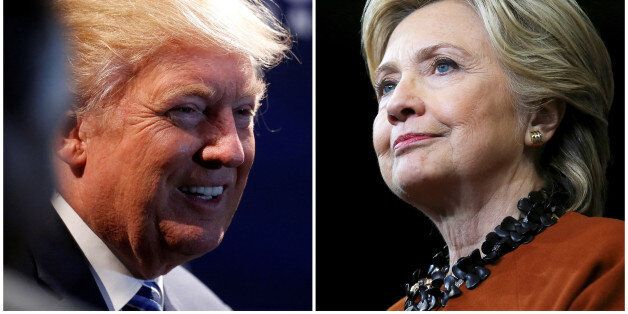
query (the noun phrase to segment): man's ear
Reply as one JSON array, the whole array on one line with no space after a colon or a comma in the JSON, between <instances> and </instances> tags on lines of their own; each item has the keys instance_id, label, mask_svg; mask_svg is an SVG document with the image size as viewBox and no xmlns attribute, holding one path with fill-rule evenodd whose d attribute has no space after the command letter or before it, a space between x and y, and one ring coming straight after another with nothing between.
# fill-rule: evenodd
<instances>
[{"instance_id":1,"label":"man's ear","mask_svg":"<svg viewBox=\"0 0 628 314\"><path fill-rule=\"evenodd\" d=\"M542 104L540 108L531 114L526 131L525 143L527 146L538 147L546 143L552 138L561 122L565 112L565 102L554 99L553 100L549 100Z\"/></svg>"},{"instance_id":2,"label":"man's ear","mask_svg":"<svg viewBox=\"0 0 628 314\"><path fill-rule=\"evenodd\" d=\"M85 166L86 162L85 139L85 135L83 129L83 119L78 117L71 112L68 112L62 122L61 129L55 141L55 149L57 156L74 170L81 169Z\"/></svg>"}]
</instances>

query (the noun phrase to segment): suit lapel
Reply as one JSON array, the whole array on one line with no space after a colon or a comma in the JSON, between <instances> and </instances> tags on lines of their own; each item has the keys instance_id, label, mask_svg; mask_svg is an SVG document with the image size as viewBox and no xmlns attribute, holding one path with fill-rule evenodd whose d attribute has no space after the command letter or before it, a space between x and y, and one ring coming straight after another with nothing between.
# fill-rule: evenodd
<instances>
[{"instance_id":1,"label":"suit lapel","mask_svg":"<svg viewBox=\"0 0 628 314\"><path fill-rule=\"evenodd\" d=\"M80 300L92 308L106 310L107 307L89 267L89 263L54 209L51 205L46 212L38 218L39 228L34 228L35 232L31 242L31 247L39 280L62 299L58 305L59 309L75 306L74 300Z\"/></svg>"}]
</instances>

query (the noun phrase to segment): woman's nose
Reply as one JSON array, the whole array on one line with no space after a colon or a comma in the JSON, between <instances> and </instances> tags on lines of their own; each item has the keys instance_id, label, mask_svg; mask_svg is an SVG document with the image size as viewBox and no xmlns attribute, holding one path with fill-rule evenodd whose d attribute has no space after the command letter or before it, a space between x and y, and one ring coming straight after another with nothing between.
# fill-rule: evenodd
<instances>
[{"instance_id":1,"label":"woman's nose","mask_svg":"<svg viewBox=\"0 0 628 314\"><path fill-rule=\"evenodd\" d=\"M388 115L388 120L390 124L395 125L400 122L405 122L410 117L416 115L418 116L424 114L425 110L425 104L423 100L421 89L415 82L409 81L401 81L396 87L387 103L386 108Z\"/></svg>"},{"instance_id":2,"label":"woman's nose","mask_svg":"<svg viewBox=\"0 0 628 314\"><path fill-rule=\"evenodd\" d=\"M229 113L208 123L213 124L207 130L209 139L201 150L200 154L200 158L203 165L209 168L218 168L223 167L234 168L239 166L245 162L245 156L242 141L239 134L233 115L229 110Z\"/></svg>"}]
</instances>

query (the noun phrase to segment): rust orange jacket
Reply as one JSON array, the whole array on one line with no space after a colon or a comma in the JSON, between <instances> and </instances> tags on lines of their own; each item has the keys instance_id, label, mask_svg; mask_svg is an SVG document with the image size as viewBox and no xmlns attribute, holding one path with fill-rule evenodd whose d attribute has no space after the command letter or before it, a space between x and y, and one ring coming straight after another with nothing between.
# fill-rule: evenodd
<instances>
[{"instance_id":1,"label":"rust orange jacket","mask_svg":"<svg viewBox=\"0 0 628 314\"><path fill-rule=\"evenodd\" d=\"M587 217L578 213L567 213L555 224L536 236L532 242L522 245L515 250L505 255L494 264L489 266L491 275L475 289L469 290L462 284L461 289L462 293L459 297L451 299L442 310L624 310L624 222L612 219ZM388 310L403 310L405 298L392 305Z\"/></svg>"}]
</instances>

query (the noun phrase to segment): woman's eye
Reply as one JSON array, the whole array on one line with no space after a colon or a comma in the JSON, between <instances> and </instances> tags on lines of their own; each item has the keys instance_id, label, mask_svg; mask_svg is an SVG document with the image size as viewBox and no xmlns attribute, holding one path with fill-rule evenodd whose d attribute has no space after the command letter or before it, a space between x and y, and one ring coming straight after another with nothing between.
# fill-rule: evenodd
<instances>
[{"instance_id":1,"label":"woman's eye","mask_svg":"<svg viewBox=\"0 0 628 314\"><path fill-rule=\"evenodd\" d=\"M396 84L386 83L388 84L384 84L382 88L382 94L386 95L387 94L395 90Z\"/></svg>"},{"instance_id":2,"label":"woman's eye","mask_svg":"<svg viewBox=\"0 0 628 314\"><path fill-rule=\"evenodd\" d=\"M459 68L458 64L454 61L450 59L446 58L445 59L441 59L437 60L436 61L434 65L435 73L441 75L446 74L454 70Z\"/></svg>"},{"instance_id":3,"label":"woman's eye","mask_svg":"<svg viewBox=\"0 0 628 314\"><path fill-rule=\"evenodd\" d=\"M383 82L376 84L376 90L380 97L388 94L392 92L393 92L396 87L397 83L392 82L388 81L383 81Z\"/></svg>"},{"instance_id":4,"label":"woman's eye","mask_svg":"<svg viewBox=\"0 0 628 314\"><path fill-rule=\"evenodd\" d=\"M450 65L446 64L440 64L442 65L438 65L436 69L438 73L445 73L449 71L450 67Z\"/></svg>"}]
</instances>

